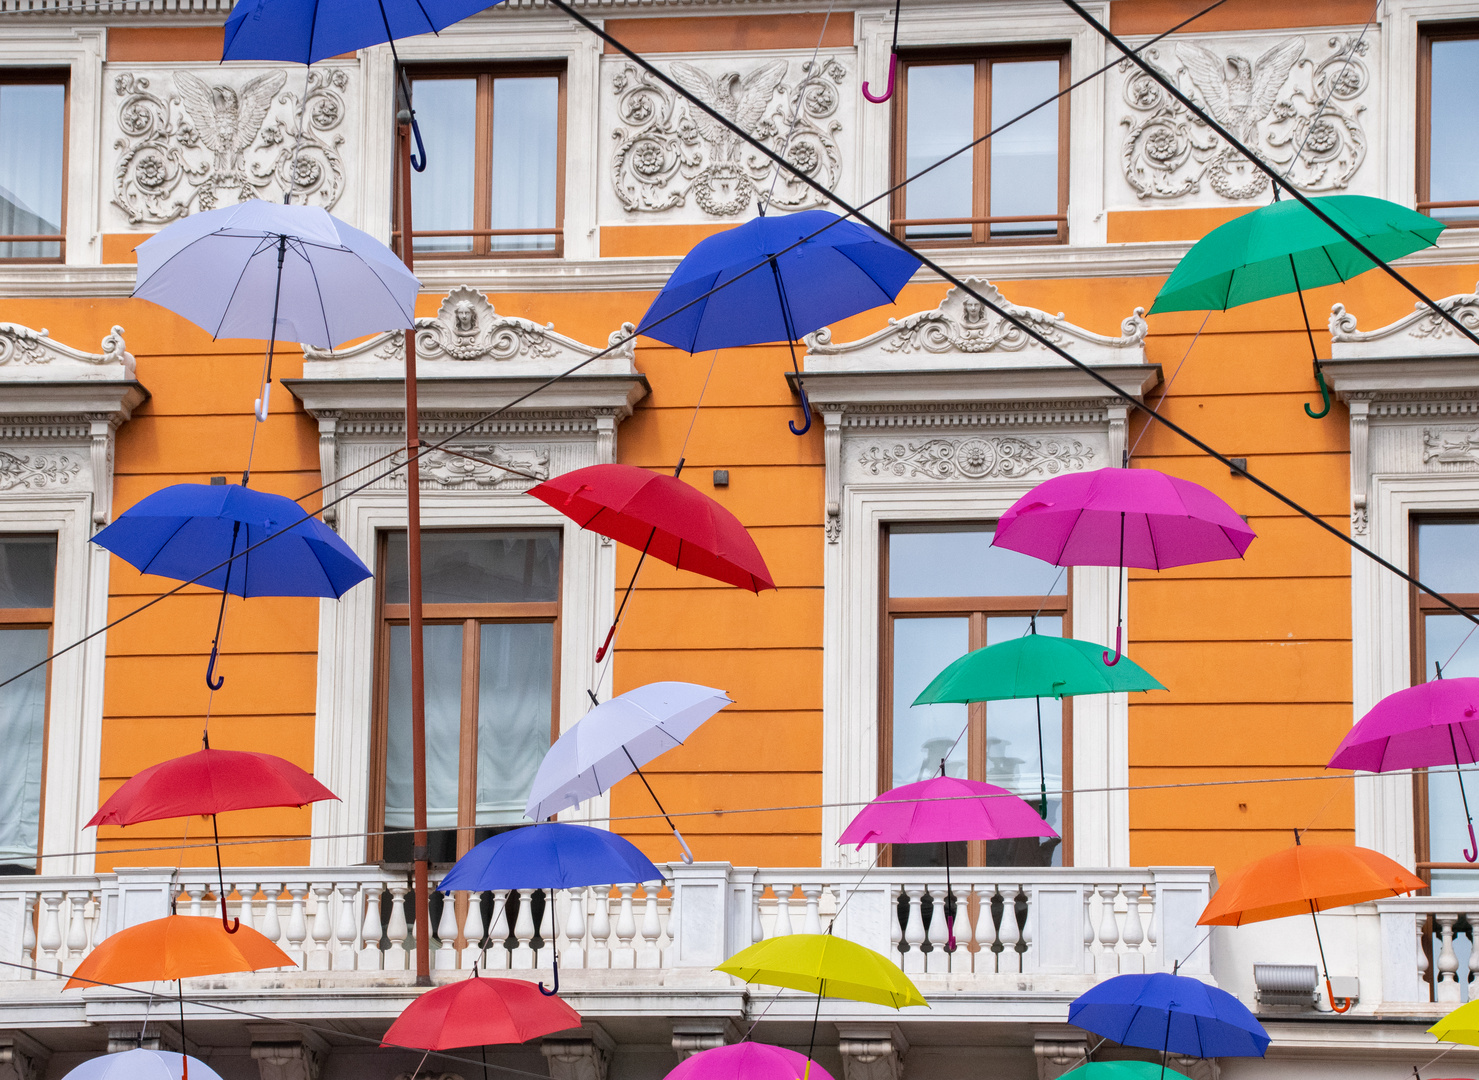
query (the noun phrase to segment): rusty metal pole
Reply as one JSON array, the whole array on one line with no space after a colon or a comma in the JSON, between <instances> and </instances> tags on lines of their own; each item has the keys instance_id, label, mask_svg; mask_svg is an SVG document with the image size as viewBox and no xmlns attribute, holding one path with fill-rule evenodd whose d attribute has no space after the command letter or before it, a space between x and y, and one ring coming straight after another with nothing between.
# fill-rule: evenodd
<instances>
[{"instance_id":1,"label":"rusty metal pole","mask_svg":"<svg viewBox=\"0 0 1479 1080\"><path fill-rule=\"evenodd\" d=\"M429 858L427 822L425 695L419 483L419 418L417 402L415 325L405 331L405 416L407 461L407 536L413 787L413 843L417 985L431 986L429 955L430 924L429 909ZM398 78L397 101L400 254L408 270L413 270L411 187L411 122L410 102L404 98Z\"/></svg>"}]
</instances>

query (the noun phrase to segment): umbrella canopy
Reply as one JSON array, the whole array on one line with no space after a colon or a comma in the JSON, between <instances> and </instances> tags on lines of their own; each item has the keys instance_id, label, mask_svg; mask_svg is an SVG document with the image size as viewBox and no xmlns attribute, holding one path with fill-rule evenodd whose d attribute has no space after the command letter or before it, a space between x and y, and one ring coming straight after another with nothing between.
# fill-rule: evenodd
<instances>
[{"instance_id":1,"label":"umbrella canopy","mask_svg":"<svg viewBox=\"0 0 1479 1080\"><path fill-rule=\"evenodd\" d=\"M602 464L568 472L531 488L528 493L553 507L585 528L604 535L677 567L755 592L776 587L752 538L736 517L719 503L679 479L629 465Z\"/></svg>"},{"instance_id":2,"label":"umbrella canopy","mask_svg":"<svg viewBox=\"0 0 1479 1080\"><path fill-rule=\"evenodd\" d=\"M685 682L658 682L639 687L596 706L558 739L543 758L531 788L525 815L537 822L608 790L613 784L687 739L701 724L732 702L723 691Z\"/></svg>"},{"instance_id":3,"label":"umbrella canopy","mask_svg":"<svg viewBox=\"0 0 1479 1080\"><path fill-rule=\"evenodd\" d=\"M1177 265L1155 299L1150 313L1189 310L1223 310L1248 302L1348 280L1376 266L1310 210L1294 200L1266 205L1224 224L1198 241ZM1310 200L1385 262L1434 245L1445 224L1428 216L1386 200L1357 195L1333 195Z\"/></svg>"},{"instance_id":4,"label":"umbrella canopy","mask_svg":"<svg viewBox=\"0 0 1479 1080\"><path fill-rule=\"evenodd\" d=\"M688 1057L667 1075L665 1080L793 1080L807 1074L815 1080L834 1080L828 1072L799 1052L773 1045L745 1041L705 1050Z\"/></svg>"},{"instance_id":5,"label":"umbrella canopy","mask_svg":"<svg viewBox=\"0 0 1479 1080\"><path fill-rule=\"evenodd\" d=\"M1041 697L1058 698L1075 695L1167 689L1141 667L1127 658L1110 667L1101 662L1103 646L1071 638L1031 634L972 651L948 664L917 697L912 704L959 703Z\"/></svg>"},{"instance_id":6,"label":"umbrella canopy","mask_svg":"<svg viewBox=\"0 0 1479 1080\"><path fill-rule=\"evenodd\" d=\"M1433 1035L1440 1041L1479 1046L1479 998L1464 1004L1450 1012L1428 1029L1428 1033Z\"/></svg>"},{"instance_id":7,"label":"umbrella canopy","mask_svg":"<svg viewBox=\"0 0 1479 1080\"><path fill-rule=\"evenodd\" d=\"M148 495L91 539L144 572L186 581L200 577L199 585L241 596L303 596L338 597L372 573L336 533L289 498L233 485L177 484ZM232 556L274 535L273 543L222 566Z\"/></svg>"},{"instance_id":8,"label":"umbrella canopy","mask_svg":"<svg viewBox=\"0 0 1479 1080\"><path fill-rule=\"evenodd\" d=\"M475 968L472 977L422 993L406 1007L384 1036L381 1047L405 1047L435 1051L464 1047L526 1042L530 1039L581 1026L581 1016L557 996L542 994L536 984L514 978L480 978Z\"/></svg>"},{"instance_id":9,"label":"umbrella canopy","mask_svg":"<svg viewBox=\"0 0 1479 1080\"><path fill-rule=\"evenodd\" d=\"M629 840L605 830L567 823L546 823L516 828L483 841L461 858L436 886L440 892L516 889L553 889L660 881L664 875Z\"/></svg>"},{"instance_id":10,"label":"umbrella canopy","mask_svg":"<svg viewBox=\"0 0 1479 1080\"><path fill-rule=\"evenodd\" d=\"M86 827L114 824L124 826L146 821L264 807L297 806L338 797L299 766L274 755L257 752L205 749L142 769L113 793L88 822Z\"/></svg>"},{"instance_id":11,"label":"umbrella canopy","mask_svg":"<svg viewBox=\"0 0 1479 1080\"><path fill-rule=\"evenodd\" d=\"M222 60L273 60L307 64L396 39L437 32L498 2L487 0L377 0L376 4L357 0L248 0L234 7L225 25L225 39Z\"/></svg>"},{"instance_id":12,"label":"umbrella canopy","mask_svg":"<svg viewBox=\"0 0 1479 1080\"><path fill-rule=\"evenodd\" d=\"M185 1075L186 1055L168 1051L137 1048L123 1052L104 1054L83 1062L66 1074L65 1080L181 1080ZM222 1080L220 1075L199 1059L192 1056L188 1058L189 1076L195 1080Z\"/></svg>"},{"instance_id":13,"label":"umbrella canopy","mask_svg":"<svg viewBox=\"0 0 1479 1080\"><path fill-rule=\"evenodd\" d=\"M238 337L294 341L325 349L367 334L412 326L419 282L387 246L314 206L278 204L255 199L189 216L171 224L138 247L138 280L132 295L164 306L217 337ZM261 3L241 5L232 16L250 16ZM274 35L279 28L266 19L253 24Z\"/></svg>"},{"instance_id":14,"label":"umbrella canopy","mask_svg":"<svg viewBox=\"0 0 1479 1080\"><path fill-rule=\"evenodd\" d=\"M702 241L682 260L644 316L637 332L692 353L769 342L794 341L824 325L893 301L921 263L918 257L868 228L822 209L759 217ZM732 285L659 323L664 318L711 290L732 281ZM825 228L823 232L792 248L800 239Z\"/></svg>"},{"instance_id":15,"label":"umbrella canopy","mask_svg":"<svg viewBox=\"0 0 1479 1080\"><path fill-rule=\"evenodd\" d=\"M794 934L760 941L735 954L715 969L752 983L789 988L823 996L875 1003L897 1009L913 1005L929 1005L908 977L890 959L859 944L828 934Z\"/></svg>"},{"instance_id":16,"label":"umbrella canopy","mask_svg":"<svg viewBox=\"0 0 1479 1080\"><path fill-rule=\"evenodd\" d=\"M992 543L1061 566L1129 566L1159 570L1177 566L1242 557L1256 535L1229 505L1203 486L1150 469L1107 468L1052 477L1027 492L1001 517Z\"/></svg>"},{"instance_id":17,"label":"umbrella canopy","mask_svg":"<svg viewBox=\"0 0 1479 1080\"><path fill-rule=\"evenodd\" d=\"M1391 859L1375 851L1350 845L1294 846L1258 860L1229 876L1219 887L1199 919L1198 925L1237 925L1304 914L1402 894L1426 887L1422 880Z\"/></svg>"},{"instance_id":18,"label":"umbrella canopy","mask_svg":"<svg viewBox=\"0 0 1479 1080\"><path fill-rule=\"evenodd\" d=\"M1235 996L1194 978L1164 972L1147 974L1126 974L1113 977L1087 991L1070 1005L1068 1022L1121 1044L1203 1058L1263 1056L1270 1039L1260 1023Z\"/></svg>"},{"instance_id":19,"label":"umbrella canopy","mask_svg":"<svg viewBox=\"0 0 1479 1080\"><path fill-rule=\"evenodd\" d=\"M855 843L859 848L865 843L935 843L969 840L990 840L1020 837L1058 837L1058 833L1027 802L1002 788L980 782L944 776L894 788L876 797L855 816L839 837L838 844Z\"/></svg>"},{"instance_id":20,"label":"umbrella canopy","mask_svg":"<svg viewBox=\"0 0 1479 1080\"><path fill-rule=\"evenodd\" d=\"M122 929L105 940L83 959L62 989L85 988L96 983L118 984L165 980L276 968L297 968L293 960L262 934L246 926L231 934L214 918L172 915Z\"/></svg>"},{"instance_id":21,"label":"umbrella canopy","mask_svg":"<svg viewBox=\"0 0 1479 1080\"><path fill-rule=\"evenodd\" d=\"M1175 1080L1187 1080L1185 1074L1166 1068L1161 1065L1144 1061L1103 1061L1086 1063L1061 1075L1070 1080L1160 1080L1163 1076Z\"/></svg>"},{"instance_id":22,"label":"umbrella canopy","mask_svg":"<svg viewBox=\"0 0 1479 1080\"><path fill-rule=\"evenodd\" d=\"M1398 691L1382 699L1351 728L1330 760L1328 767L1377 772L1453 764L1467 764L1479 761L1479 677L1442 678Z\"/></svg>"}]
</instances>

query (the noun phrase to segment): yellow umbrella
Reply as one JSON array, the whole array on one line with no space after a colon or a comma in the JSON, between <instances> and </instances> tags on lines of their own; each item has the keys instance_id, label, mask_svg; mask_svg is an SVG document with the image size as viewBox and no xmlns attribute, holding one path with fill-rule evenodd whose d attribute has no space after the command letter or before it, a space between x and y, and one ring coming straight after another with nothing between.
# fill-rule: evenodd
<instances>
[{"instance_id":1,"label":"yellow umbrella","mask_svg":"<svg viewBox=\"0 0 1479 1080\"><path fill-rule=\"evenodd\" d=\"M1442 1041L1479 1046L1479 1000L1472 1000L1449 1013L1427 1031Z\"/></svg>"}]
</instances>

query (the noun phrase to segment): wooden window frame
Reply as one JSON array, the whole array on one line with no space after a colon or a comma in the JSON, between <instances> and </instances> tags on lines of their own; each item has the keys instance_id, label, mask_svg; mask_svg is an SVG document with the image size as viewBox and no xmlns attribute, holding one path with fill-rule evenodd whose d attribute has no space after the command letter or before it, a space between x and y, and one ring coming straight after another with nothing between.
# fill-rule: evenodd
<instances>
[{"instance_id":1,"label":"wooden window frame","mask_svg":"<svg viewBox=\"0 0 1479 1080\"><path fill-rule=\"evenodd\" d=\"M564 225L567 113L567 66L564 60L514 63L411 66L408 70L413 86L417 79L476 78L474 202L473 228L469 230L420 230L412 223L413 237L472 237L471 251L414 252L415 261L484 258L563 258L565 245ZM555 225L548 229L491 229L492 197L492 131L493 83L496 78L550 76L558 77L555 195ZM493 237L521 235L554 236L554 245L551 249L522 251L493 250L490 242ZM399 255L399 230L392 223L391 246ZM400 198L399 184L395 182L396 202ZM400 222L397 205L395 223Z\"/></svg>"},{"instance_id":2,"label":"wooden window frame","mask_svg":"<svg viewBox=\"0 0 1479 1080\"><path fill-rule=\"evenodd\" d=\"M1431 201L1432 46L1435 41L1479 39L1479 21L1422 24L1418 29L1416 162L1416 209L1427 214L1434 209L1472 208L1472 213L1464 219L1443 219L1446 226L1453 227L1479 226L1479 198L1469 200Z\"/></svg>"},{"instance_id":3,"label":"wooden window frame","mask_svg":"<svg viewBox=\"0 0 1479 1080\"><path fill-rule=\"evenodd\" d=\"M0 86L16 85L61 84L64 93L61 183L61 210L58 223L59 231L57 235L38 235L0 234L0 243L57 243L59 252L53 256L0 256L0 264L56 264L65 263L70 145L70 112L72 101L70 68L32 68L0 67Z\"/></svg>"},{"instance_id":4,"label":"wooden window frame","mask_svg":"<svg viewBox=\"0 0 1479 1080\"><path fill-rule=\"evenodd\" d=\"M53 569L53 605L45 608L0 608L0 630L15 629L44 629L48 632L46 649L48 657L54 648L56 573ZM42 762L40 783L41 803L38 812L37 858L34 873L43 874L41 853L44 849L45 797L47 783L52 663L44 666L42 749ZM51 539L57 550L60 546L60 537L55 533L0 533L0 541L31 539Z\"/></svg>"},{"instance_id":5,"label":"wooden window frame","mask_svg":"<svg viewBox=\"0 0 1479 1080\"><path fill-rule=\"evenodd\" d=\"M891 194L891 229L897 237L919 247L1058 245L1068 243L1068 220L1070 133L1070 96L1066 94L1058 100L1058 213L1040 217L990 217L990 139L977 143L971 151L973 167L972 217L968 219L908 219L905 186ZM908 74L910 67L971 61L976 65L973 139L980 139L989 129L991 110L991 79L988 70L993 63L1057 58L1060 62L1059 88L1066 91L1071 81L1069 43L1051 43L1039 45L902 52L892 114L892 183L899 184L907 175L907 122ZM1028 221L1056 222L1054 234L991 236L991 224ZM909 225L970 224L972 235L940 238L907 236Z\"/></svg>"},{"instance_id":6,"label":"wooden window frame","mask_svg":"<svg viewBox=\"0 0 1479 1080\"><path fill-rule=\"evenodd\" d=\"M423 625L462 625L462 669L458 788L457 857L462 858L476 843L477 694L480 654L480 626L490 623L550 623L553 627L550 739L551 745L560 733L561 612L563 603L563 565L565 550L563 530L552 529L560 538L560 564L556 571L557 591L554 601L474 604L423 604ZM382 530L377 539L376 626L369 819L366 856L369 863L384 861L385 795L389 716L389 648L391 627L409 623L409 604L388 604L384 597L385 571L390 535L403 530ZM504 531L528 531L528 527L499 528L495 526L429 530L422 533L494 533Z\"/></svg>"},{"instance_id":7,"label":"wooden window frame","mask_svg":"<svg viewBox=\"0 0 1479 1080\"><path fill-rule=\"evenodd\" d=\"M924 598L892 598L889 594L889 535L891 527L914 525L976 524L995 529L996 522L921 522L900 521L883 524L879 548L879 610L878 787L881 792L893 785L893 628L896 617L967 617L969 621L968 649L973 651L986 645L986 620L993 617L1061 617L1064 637L1071 636L1072 575L1065 572L1066 588L1064 595ZM1062 810L1062 865L1072 866L1073 817L1072 812L1073 731L1072 698L1062 698L1063 777ZM967 704L967 777L983 780L986 766L986 702ZM986 866L986 841L967 841L967 866ZM880 865L892 866L891 846L880 854Z\"/></svg>"}]
</instances>

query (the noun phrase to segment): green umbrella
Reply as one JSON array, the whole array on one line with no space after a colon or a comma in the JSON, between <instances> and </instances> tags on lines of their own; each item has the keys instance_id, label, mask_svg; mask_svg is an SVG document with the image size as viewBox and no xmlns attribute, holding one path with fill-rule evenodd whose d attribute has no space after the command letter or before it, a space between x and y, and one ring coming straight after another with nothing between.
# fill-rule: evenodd
<instances>
[{"instance_id":1,"label":"green umbrella","mask_svg":"<svg viewBox=\"0 0 1479 1080\"><path fill-rule=\"evenodd\" d=\"M1187 1080L1184 1074L1167 1069L1158 1064L1142 1061L1104 1061L1088 1063L1063 1074L1063 1080L1157 1080L1162 1076Z\"/></svg>"},{"instance_id":2,"label":"green umbrella","mask_svg":"<svg viewBox=\"0 0 1479 1080\"><path fill-rule=\"evenodd\" d=\"M1257 300L1298 293L1324 404L1320 413L1305 409L1315 419L1328 413L1330 404L1301 290L1345 281L1375 268L1374 264L1301 203L1276 201L1222 225L1197 242L1181 260L1156 297L1150 313L1209 309L1224 310ZM1357 195L1337 195L1312 199L1322 210L1386 262L1435 244L1444 223L1387 200Z\"/></svg>"},{"instance_id":3,"label":"green umbrella","mask_svg":"<svg viewBox=\"0 0 1479 1080\"><path fill-rule=\"evenodd\" d=\"M914 700L915 705L1033 698L1037 700L1041 799L1040 812L1046 817L1047 807L1040 710L1040 698L1165 689L1155 678L1125 656L1114 667L1104 664L1104 646L1076 639L1034 633L967 653L944 668Z\"/></svg>"}]
</instances>

